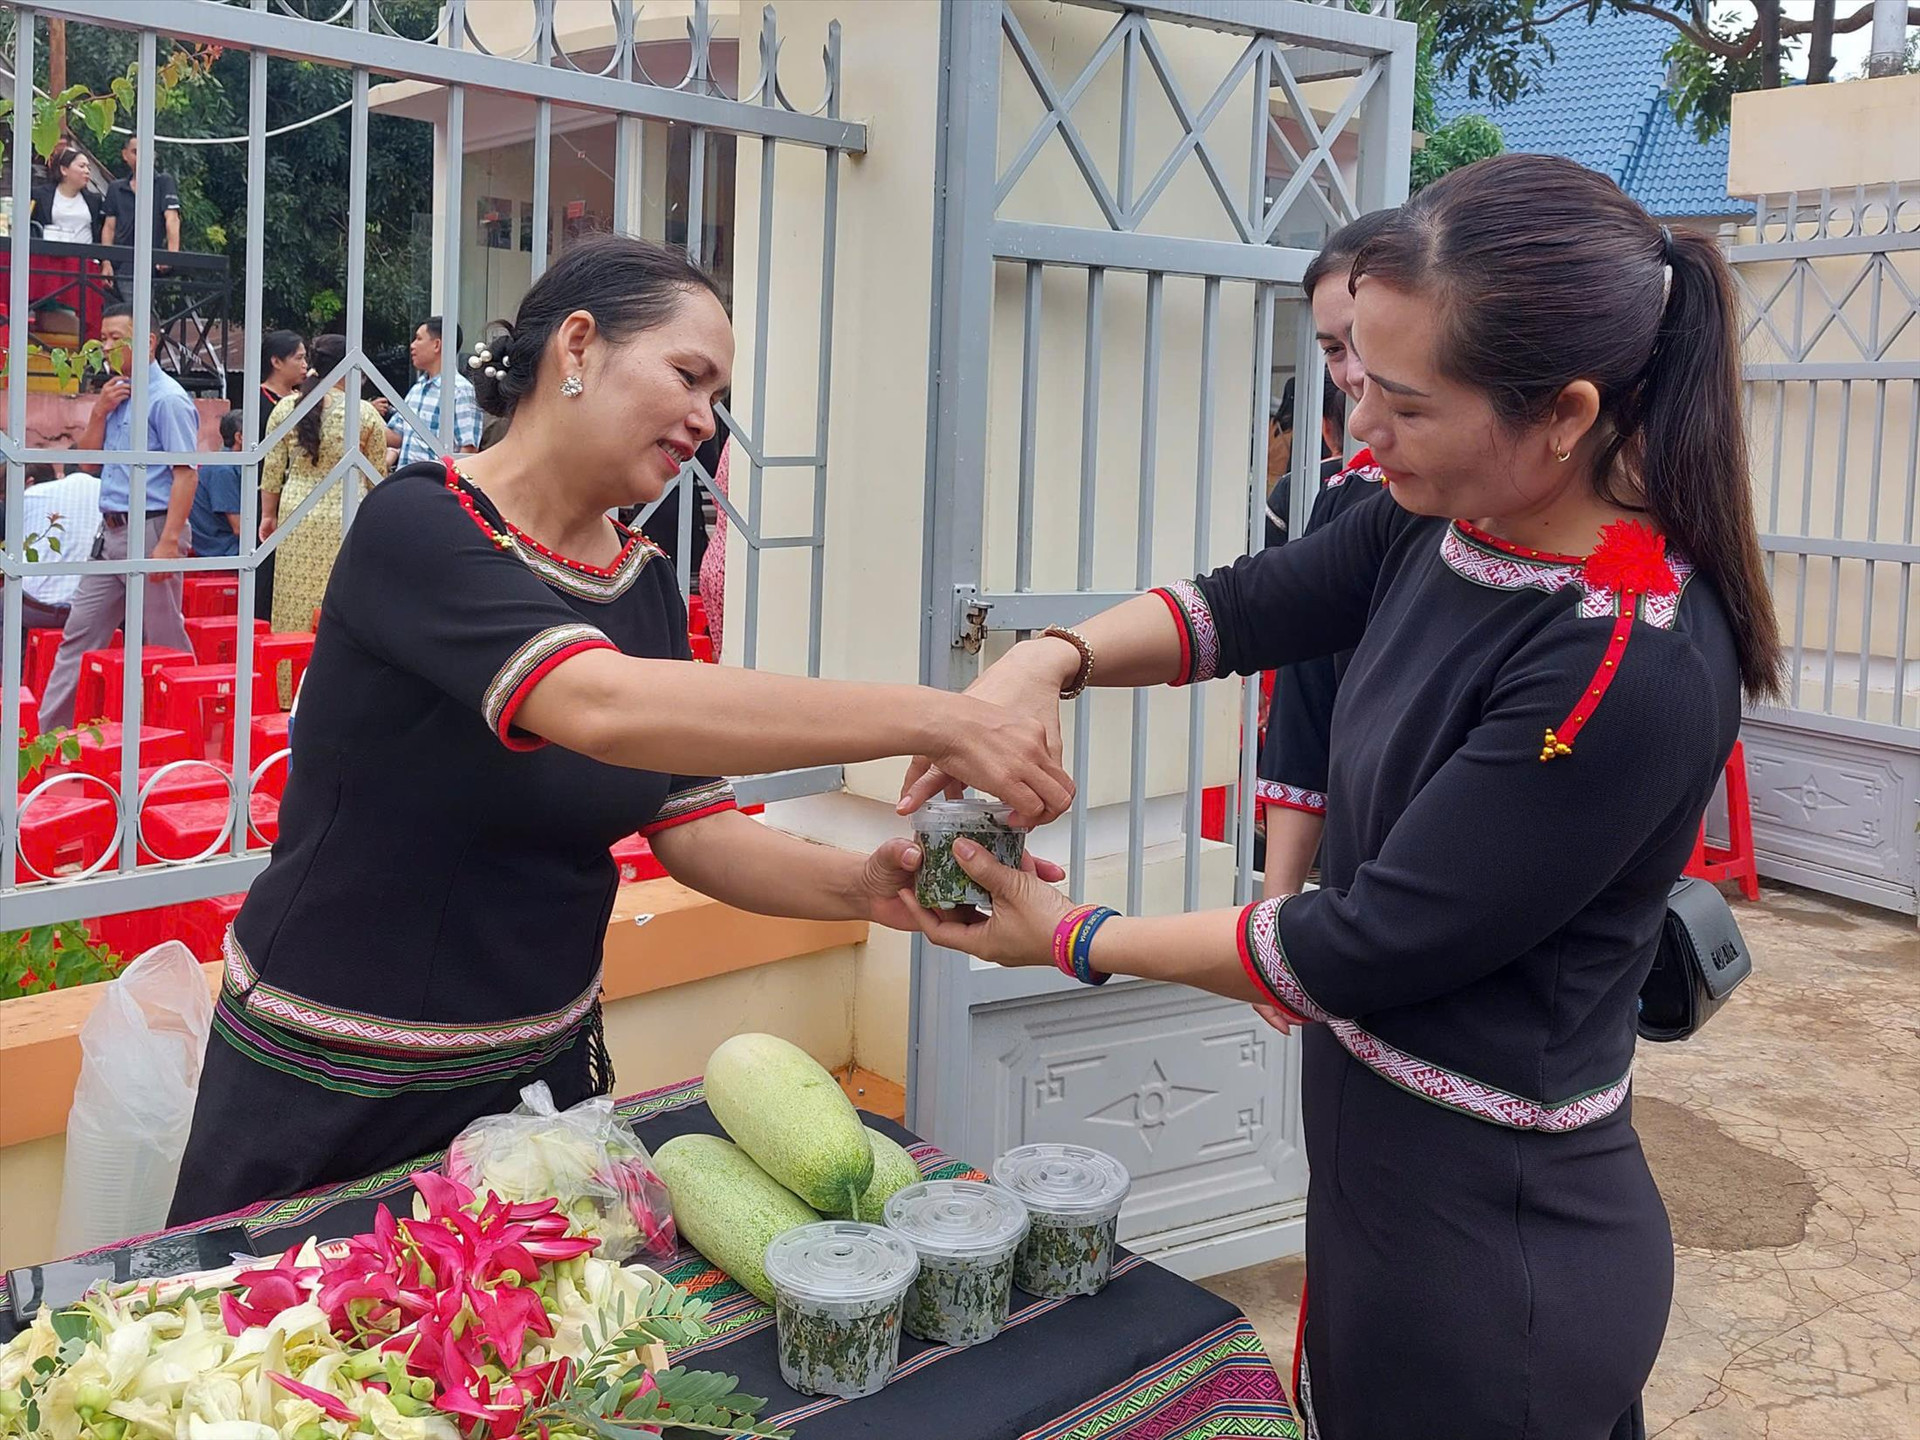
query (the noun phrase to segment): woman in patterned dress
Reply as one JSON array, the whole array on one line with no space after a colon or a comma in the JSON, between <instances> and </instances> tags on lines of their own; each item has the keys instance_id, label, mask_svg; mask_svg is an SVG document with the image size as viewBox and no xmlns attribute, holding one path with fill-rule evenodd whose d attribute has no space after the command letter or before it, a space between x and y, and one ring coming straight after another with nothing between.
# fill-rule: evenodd
<instances>
[{"instance_id":1,"label":"woman in patterned dress","mask_svg":"<svg viewBox=\"0 0 1920 1440\"><path fill-rule=\"evenodd\" d=\"M374 481L357 467L346 472L287 535L278 546L271 625L275 632L289 633L311 629L341 545L342 496L346 485L358 484L366 492ZM346 453L346 379L340 380L264 458L261 477L261 540L265 540L279 528L282 511L289 514L328 477ZM345 359L345 337L323 334L312 345L312 371L298 391L276 404L267 428L283 421ZM359 408L359 450L379 475L386 474L387 454L384 423L372 406L364 401Z\"/></svg>"},{"instance_id":2,"label":"woman in patterned dress","mask_svg":"<svg viewBox=\"0 0 1920 1440\"><path fill-rule=\"evenodd\" d=\"M1352 344L1367 374L1353 424L1388 483L1317 532L1097 615L1075 639L1048 636L1015 646L974 690L1054 724L1060 695L1078 684L1185 684L1354 648L1336 701L1320 889L1192 916L1108 919L971 851L956 856L995 899L983 925L921 913L936 942L1004 964L1053 964L1056 933L1092 982L1113 974L1179 982L1272 1006L1303 1033L1302 1111L1309 1165L1305 1331L1294 1384L1308 1436L1342 1440L1630 1440L1668 1316L1674 1255L1666 1214L1629 1119L1637 996L1652 964L1668 902L1741 724L1741 697L1778 691L1779 649L1746 468L1733 279L1711 238L1662 228L1609 179L1560 158L1512 154L1462 168L1425 189L1354 260ZM939 789L943 776L916 769L902 803Z\"/></svg>"}]
</instances>

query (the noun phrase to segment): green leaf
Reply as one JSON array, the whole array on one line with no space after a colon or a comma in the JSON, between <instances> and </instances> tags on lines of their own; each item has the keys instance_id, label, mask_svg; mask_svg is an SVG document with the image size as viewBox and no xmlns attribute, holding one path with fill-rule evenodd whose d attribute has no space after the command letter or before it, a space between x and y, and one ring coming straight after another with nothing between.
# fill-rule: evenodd
<instances>
[{"instance_id":1,"label":"green leaf","mask_svg":"<svg viewBox=\"0 0 1920 1440\"><path fill-rule=\"evenodd\" d=\"M32 139L34 150L44 160L50 158L59 142L61 130L61 109L55 102L36 100Z\"/></svg>"}]
</instances>

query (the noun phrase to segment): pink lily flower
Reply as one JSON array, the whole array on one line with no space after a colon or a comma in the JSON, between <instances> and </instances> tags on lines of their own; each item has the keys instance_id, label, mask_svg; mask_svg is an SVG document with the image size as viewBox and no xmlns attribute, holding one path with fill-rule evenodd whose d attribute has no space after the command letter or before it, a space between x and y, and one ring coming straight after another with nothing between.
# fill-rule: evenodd
<instances>
[{"instance_id":1,"label":"pink lily flower","mask_svg":"<svg viewBox=\"0 0 1920 1440\"><path fill-rule=\"evenodd\" d=\"M331 1419L352 1425L358 1423L360 1416L337 1397L329 1393L296 1381L281 1373L269 1372L269 1378L293 1395L316 1404Z\"/></svg>"}]
</instances>

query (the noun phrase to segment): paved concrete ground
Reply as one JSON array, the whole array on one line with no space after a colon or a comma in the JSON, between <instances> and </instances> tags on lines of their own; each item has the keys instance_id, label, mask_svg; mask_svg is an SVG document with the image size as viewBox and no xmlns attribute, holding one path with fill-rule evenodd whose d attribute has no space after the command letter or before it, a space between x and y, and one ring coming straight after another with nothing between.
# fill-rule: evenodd
<instances>
[{"instance_id":1,"label":"paved concrete ground","mask_svg":"<svg viewBox=\"0 0 1920 1440\"><path fill-rule=\"evenodd\" d=\"M1913 1440L1920 1435L1920 935L1911 919L1771 886L1758 905L1735 904L1756 960L1755 977L1697 1040L1674 1046L1642 1046L1636 1068L1635 1119L1673 1219L1677 1257L1675 1298L1664 1348L1646 1396L1649 1433L1670 1440L1782 1440L1788 1436L1830 1436L1853 1440ZM1282 1367L1291 1352L1300 1283L1298 1262L1280 1262L1216 1278L1209 1286L1246 1309Z\"/></svg>"}]
</instances>

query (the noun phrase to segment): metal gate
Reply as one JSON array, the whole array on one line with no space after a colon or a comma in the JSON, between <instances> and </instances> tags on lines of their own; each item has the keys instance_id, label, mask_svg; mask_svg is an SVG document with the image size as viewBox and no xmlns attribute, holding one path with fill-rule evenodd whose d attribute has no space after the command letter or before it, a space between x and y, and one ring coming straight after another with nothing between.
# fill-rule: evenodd
<instances>
[{"instance_id":1,"label":"metal gate","mask_svg":"<svg viewBox=\"0 0 1920 1440\"><path fill-rule=\"evenodd\" d=\"M20 96L11 127L14 211L9 374L28 373L28 165L33 109L26 101L40 25L55 18L138 31L138 193L149 195L156 166L155 65L163 44L209 44L248 52L244 434L258 435L269 61L325 63L351 72L349 249L342 320L348 354L335 375L363 379L392 404L394 416L427 429L363 351L370 80L376 76L408 76L445 92L434 305L449 340L460 332L464 153L469 101L533 103L532 276L547 267L553 213L550 168L556 112L605 116L615 125L612 229L640 234L644 126L669 123L687 128L691 155L685 193L674 198L696 263L712 261L702 214L711 149L724 138L757 143L760 174L754 274L735 277L735 293L754 307L753 349L737 377L750 413L725 415L746 482L724 496L696 463L674 483L706 491L748 543L739 634L746 664L756 660L763 550L811 552L806 668L817 675L839 156L865 151L866 127L840 118L839 26L826 34L824 99L808 114L789 102L777 67L782 44L770 6L756 34L758 83L743 93L715 61L734 38L720 35L706 0L693 0L681 37L642 29L640 0L610 0L598 9L604 32L571 54L552 0L519 0L525 40L512 50L487 45L506 0L444 0L433 35L406 39L377 0L101 0L34 0L17 5L12 65ZM142 779L143 625L148 613L145 585L133 585L125 619L124 749L107 776L55 776L21 789L0 785L0 927L20 927L240 892L265 865L266 845L253 816L253 796L287 756L251 750L255 642L247 626L238 626L226 826L202 856L159 863L142 854L142 819L157 784L193 760L175 762ZM40 462L205 464L208 454L52 449L28 443L26 385L9 387L5 436L5 600L0 612L0 734L21 733L21 578L61 574L237 573L240 615L253 615L256 569L336 486L349 525L369 465L355 448L265 543L257 543L259 461L331 387L324 384L260 443L220 459L243 465L242 549L238 558L108 562L50 555L28 560L22 519L24 466ZM819 307L817 422L808 454L768 454L765 423L776 160L783 147L822 156L823 220L818 287L782 301ZM21 814L70 794L112 801L112 844L75 873L49 874L20 862ZM800 534L772 534L763 520L763 488L777 474L784 494L811 482L813 524ZM841 788L839 766L743 780L742 800L771 800ZM152 231L137 225L132 266L136 354L154 319ZM134 371L134 435L146 435L147 373ZM681 506L680 584L685 593L691 507ZM438 446L452 449L455 405L441 406ZM348 385L347 434L358 435L359 385Z\"/></svg>"},{"instance_id":2,"label":"metal gate","mask_svg":"<svg viewBox=\"0 0 1920 1440\"><path fill-rule=\"evenodd\" d=\"M1744 730L1756 842L1763 872L1911 914L1920 908L1920 601L1916 520L1920 484L1920 184L1761 197L1752 231L1737 235L1729 249L1746 300L1745 375L1759 514L1773 591L1789 655L1789 690L1781 705L1753 709Z\"/></svg>"},{"instance_id":3,"label":"metal gate","mask_svg":"<svg viewBox=\"0 0 1920 1440\"><path fill-rule=\"evenodd\" d=\"M1277 322L1304 308L1297 282L1325 233L1359 214L1403 199L1410 151L1414 27L1382 16L1281 0L1083 0L1048 6L981 0L944 9L944 128L939 173L924 675L928 682L959 689L1016 634L1079 621L1152 584L1207 569L1262 541L1265 435L1274 382ZM1240 1005L1177 986L1124 982L1090 992L1046 971L1001 969L921 945L915 949L910 1098L914 1127L957 1153L988 1155L1036 1139L1080 1141L1118 1154L1136 1180L1121 1233L1187 1273L1212 1273L1298 1248L1306 1169L1297 1126L1294 1048ZM1143 914L1226 904L1252 895L1252 809L1240 807L1233 846L1202 839L1202 789L1224 784L1251 795L1257 685L1081 698L1068 722L1076 808L1034 848L1068 858L1072 890ZM1307 323L1279 341L1298 376L1300 414L1317 414L1321 358ZM1318 458L1303 444L1295 458L1294 501L1310 505Z\"/></svg>"}]
</instances>

